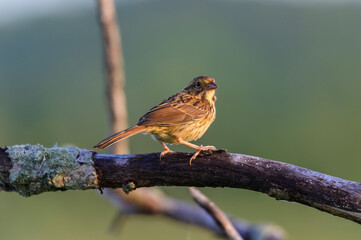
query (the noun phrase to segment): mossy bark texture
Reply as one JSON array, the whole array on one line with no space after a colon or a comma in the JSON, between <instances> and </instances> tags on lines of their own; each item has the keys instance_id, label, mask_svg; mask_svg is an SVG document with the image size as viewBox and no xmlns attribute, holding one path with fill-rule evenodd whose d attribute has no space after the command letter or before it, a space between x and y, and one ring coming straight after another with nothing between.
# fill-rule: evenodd
<instances>
[{"instance_id":1,"label":"mossy bark texture","mask_svg":"<svg viewBox=\"0 0 361 240\"><path fill-rule=\"evenodd\" d=\"M15 145L7 147L6 152L7 153L12 165L8 172L8 184L17 192L23 196L29 196L40 193L50 191L73 189L86 189L98 187L96 174L92 157L93 152L70 146L64 147L45 148L40 145Z\"/></svg>"}]
</instances>

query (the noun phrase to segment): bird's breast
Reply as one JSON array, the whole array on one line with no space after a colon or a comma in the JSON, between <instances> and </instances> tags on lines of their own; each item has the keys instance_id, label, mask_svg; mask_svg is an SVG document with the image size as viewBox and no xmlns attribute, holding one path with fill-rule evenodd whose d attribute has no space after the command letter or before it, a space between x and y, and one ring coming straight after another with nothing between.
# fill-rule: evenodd
<instances>
[{"instance_id":1,"label":"bird's breast","mask_svg":"<svg viewBox=\"0 0 361 240\"><path fill-rule=\"evenodd\" d=\"M183 124L174 125L168 126L153 126L145 132L152 134L157 140L168 143L178 143L177 138L181 138L185 141L193 141L199 139L207 130L215 118L215 109L216 108L212 107L205 116L197 120L187 122Z\"/></svg>"}]
</instances>

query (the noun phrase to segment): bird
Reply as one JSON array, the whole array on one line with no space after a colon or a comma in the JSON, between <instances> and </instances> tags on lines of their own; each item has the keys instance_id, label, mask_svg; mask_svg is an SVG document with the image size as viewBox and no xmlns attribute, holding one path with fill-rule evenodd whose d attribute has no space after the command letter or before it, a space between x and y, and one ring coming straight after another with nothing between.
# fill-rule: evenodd
<instances>
[{"instance_id":1,"label":"bird","mask_svg":"<svg viewBox=\"0 0 361 240\"><path fill-rule=\"evenodd\" d=\"M199 155L201 151L216 150L216 147L212 146L195 145L189 142L199 139L204 134L215 119L216 115L215 101L216 101L215 91L218 86L213 78L206 76L198 76L189 82L180 92L176 93L164 100L159 104L151 109L140 118L137 124L129 128L119 132L99 142L94 148L103 149L119 141L139 133L151 134L162 146L164 150L160 154L160 158L165 155L174 152L165 144L183 144L195 149L196 151L191 158L189 162L191 166L193 160Z\"/></svg>"}]
</instances>

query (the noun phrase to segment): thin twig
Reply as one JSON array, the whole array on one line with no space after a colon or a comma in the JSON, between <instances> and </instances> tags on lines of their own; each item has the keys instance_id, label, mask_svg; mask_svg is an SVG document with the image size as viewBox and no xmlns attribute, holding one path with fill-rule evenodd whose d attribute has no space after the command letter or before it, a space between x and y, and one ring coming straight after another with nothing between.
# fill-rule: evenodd
<instances>
[{"instance_id":1,"label":"thin twig","mask_svg":"<svg viewBox=\"0 0 361 240\"><path fill-rule=\"evenodd\" d=\"M215 203L211 201L200 191L193 187L189 187L189 191L195 201L213 217L216 222L224 231L228 237L229 239L234 240L244 240L243 239L239 234L231 222L228 218L223 212Z\"/></svg>"},{"instance_id":2,"label":"thin twig","mask_svg":"<svg viewBox=\"0 0 361 240\"><path fill-rule=\"evenodd\" d=\"M125 77L120 33L117 22L115 5L113 0L98 0L99 17L104 41L105 59L107 72L106 76L106 89L108 100L108 105L110 113L110 120L113 134L127 128L127 119L126 96L124 91ZM113 154L125 154L129 152L128 141L124 140L114 146Z\"/></svg>"}]
</instances>

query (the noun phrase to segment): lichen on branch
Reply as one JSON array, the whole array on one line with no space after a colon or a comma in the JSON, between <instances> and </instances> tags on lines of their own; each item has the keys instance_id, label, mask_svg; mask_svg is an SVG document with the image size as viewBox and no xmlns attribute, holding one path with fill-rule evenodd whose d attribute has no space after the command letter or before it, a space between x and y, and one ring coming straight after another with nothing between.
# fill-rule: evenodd
<instances>
[{"instance_id":1,"label":"lichen on branch","mask_svg":"<svg viewBox=\"0 0 361 240\"><path fill-rule=\"evenodd\" d=\"M30 145L19 145L9 146L6 151L12 163L12 167L9 171L9 177L10 183L16 190L20 194L26 197L48 191L55 191L61 189L84 189L95 188L98 186L96 172L94 167L94 163L92 159L92 152L83 150L72 146L48 148L46 148L41 145Z\"/></svg>"}]
</instances>

